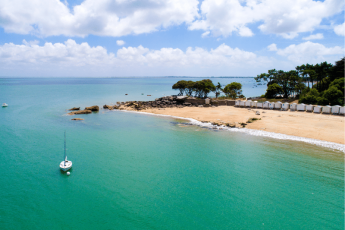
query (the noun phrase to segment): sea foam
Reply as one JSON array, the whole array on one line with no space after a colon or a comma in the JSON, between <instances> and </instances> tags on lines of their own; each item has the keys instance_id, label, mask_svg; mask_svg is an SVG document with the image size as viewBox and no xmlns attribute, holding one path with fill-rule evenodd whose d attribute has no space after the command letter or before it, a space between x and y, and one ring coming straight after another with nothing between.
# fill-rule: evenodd
<instances>
[{"instance_id":1,"label":"sea foam","mask_svg":"<svg viewBox=\"0 0 345 230\"><path fill-rule=\"evenodd\" d=\"M332 142L325 141L309 138L301 137L290 135L271 132L261 130L257 130L244 128L232 128L225 126L219 126L213 125L210 123L205 123L191 118L187 118L169 115L160 114L156 114L144 112L130 111L126 110L122 110L120 111L126 112L130 112L143 114L156 116L169 117L179 119L188 120L190 124L202 127L206 127L212 129L220 129L232 132L238 132L247 134L255 136L268 137L276 139L296 141L303 142L320 146L333 149L338 150L345 153L345 145Z\"/></svg>"}]
</instances>

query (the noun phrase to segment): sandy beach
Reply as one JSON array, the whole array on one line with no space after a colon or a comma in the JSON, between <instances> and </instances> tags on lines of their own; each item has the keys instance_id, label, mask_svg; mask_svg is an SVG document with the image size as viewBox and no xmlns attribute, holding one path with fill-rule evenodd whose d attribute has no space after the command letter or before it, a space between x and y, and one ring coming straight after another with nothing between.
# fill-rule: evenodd
<instances>
[{"instance_id":1,"label":"sandy beach","mask_svg":"<svg viewBox=\"0 0 345 230\"><path fill-rule=\"evenodd\" d=\"M345 145L345 117L343 116L321 114L293 111L265 110L261 109L253 109L241 108L230 106L221 106L217 107L208 107L210 108L198 107L170 108L158 109L147 109L142 112L157 114L168 115L187 118L192 118L201 121L206 121L220 123L231 123L240 126L239 123L246 123L248 119L256 117L260 119L246 125L246 129L264 130L265 131L290 135L327 141ZM256 115L256 111L260 111L260 115ZM126 108L126 110L130 110L130 108Z\"/></svg>"}]
</instances>

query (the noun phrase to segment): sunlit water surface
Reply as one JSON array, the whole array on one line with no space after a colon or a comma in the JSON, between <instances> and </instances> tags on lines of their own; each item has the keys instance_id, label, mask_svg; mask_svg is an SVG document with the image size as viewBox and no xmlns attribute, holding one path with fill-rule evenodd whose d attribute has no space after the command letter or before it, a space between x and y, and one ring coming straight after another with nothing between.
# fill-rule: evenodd
<instances>
[{"instance_id":1,"label":"sunlit water surface","mask_svg":"<svg viewBox=\"0 0 345 230\"><path fill-rule=\"evenodd\" d=\"M117 111L105 111L81 116L85 121L71 121L64 110L76 106L100 105L126 100L148 100L147 94L152 94L152 98L172 94L171 85L179 79L173 78L135 78L131 79L0 79L0 103L7 102L10 106L0 109L0 150L2 174L0 178L0 229L344 229L344 153L301 142L279 140L226 131L214 131L196 126L186 125L184 120ZM66 129L67 135L67 150L69 159L74 162L70 177L60 171L58 166L63 157L63 133ZM255 95L264 93L252 90L252 79L242 79L245 93ZM218 79L229 83L235 79Z\"/></svg>"}]
</instances>

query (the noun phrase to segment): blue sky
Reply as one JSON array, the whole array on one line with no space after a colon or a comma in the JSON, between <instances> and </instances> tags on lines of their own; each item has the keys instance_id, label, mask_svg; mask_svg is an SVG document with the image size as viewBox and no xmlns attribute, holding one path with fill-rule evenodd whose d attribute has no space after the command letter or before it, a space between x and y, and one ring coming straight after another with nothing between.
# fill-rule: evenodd
<instances>
[{"instance_id":1,"label":"blue sky","mask_svg":"<svg viewBox=\"0 0 345 230\"><path fill-rule=\"evenodd\" d=\"M309 0L287 0L283 1L269 0L117 0L64 0L2 0L0 4L0 76L77 76L100 77L129 76L254 76L273 68L287 70L294 69L295 66L307 63L314 64L325 61L333 63L344 56L344 0L313 1Z\"/></svg>"}]
</instances>

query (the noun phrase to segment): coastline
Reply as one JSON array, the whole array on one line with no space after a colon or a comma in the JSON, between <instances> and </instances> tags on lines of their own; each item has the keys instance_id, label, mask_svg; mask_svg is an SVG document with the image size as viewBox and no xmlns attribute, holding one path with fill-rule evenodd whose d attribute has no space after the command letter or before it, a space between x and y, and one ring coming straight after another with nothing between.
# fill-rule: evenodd
<instances>
[{"instance_id":1,"label":"coastline","mask_svg":"<svg viewBox=\"0 0 345 230\"><path fill-rule=\"evenodd\" d=\"M300 141L334 149L345 152L345 137L344 133L345 127L345 118L342 116L326 115L301 112L295 112L272 110L239 108L231 106L221 106L219 107L200 108L196 107L172 108L166 108L162 109L154 108L147 109L143 111L138 111L129 107L122 109L122 111L162 116L188 120L191 124L216 129L220 129L238 132L247 133L251 135L269 137L277 139ZM246 128L239 128L237 124L247 122L249 118L254 117L260 119L246 125ZM236 128L232 128L222 125L226 123L236 124ZM259 110L260 116L254 113Z\"/></svg>"}]
</instances>

